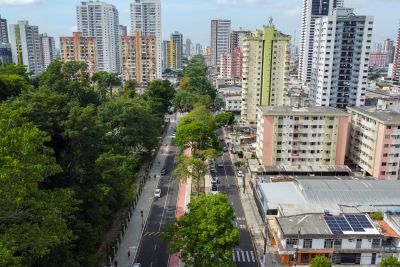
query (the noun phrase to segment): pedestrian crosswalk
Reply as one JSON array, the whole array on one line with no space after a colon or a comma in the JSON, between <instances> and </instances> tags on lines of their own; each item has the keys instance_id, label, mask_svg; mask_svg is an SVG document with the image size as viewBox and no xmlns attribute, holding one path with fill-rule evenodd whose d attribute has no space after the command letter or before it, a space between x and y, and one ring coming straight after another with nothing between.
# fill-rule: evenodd
<instances>
[{"instance_id":1,"label":"pedestrian crosswalk","mask_svg":"<svg viewBox=\"0 0 400 267\"><path fill-rule=\"evenodd\" d=\"M142 235L145 236L160 236L161 234L161 232L146 232Z\"/></svg>"},{"instance_id":2,"label":"pedestrian crosswalk","mask_svg":"<svg viewBox=\"0 0 400 267\"><path fill-rule=\"evenodd\" d=\"M234 250L233 250L233 261L236 262L256 262L255 256L253 251Z\"/></svg>"}]
</instances>

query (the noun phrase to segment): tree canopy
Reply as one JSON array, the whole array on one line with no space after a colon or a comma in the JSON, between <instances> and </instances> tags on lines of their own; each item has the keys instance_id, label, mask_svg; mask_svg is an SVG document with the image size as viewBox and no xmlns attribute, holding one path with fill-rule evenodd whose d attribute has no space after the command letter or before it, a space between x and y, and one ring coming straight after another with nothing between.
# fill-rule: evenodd
<instances>
[{"instance_id":1,"label":"tree canopy","mask_svg":"<svg viewBox=\"0 0 400 267\"><path fill-rule=\"evenodd\" d=\"M331 262L330 261L327 257L323 256L317 256L313 258L310 264L310 267L329 267L331 266Z\"/></svg>"},{"instance_id":2,"label":"tree canopy","mask_svg":"<svg viewBox=\"0 0 400 267\"><path fill-rule=\"evenodd\" d=\"M232 207L228 202L228 196L221 194L214 195L201 195L191 201L187 212L180 218L175 220L166 231L164 238L170 242L170 253L180 252L184 264L190 266L210 266L215 267L224 266L235 266L232 259L232 251L235 246L239 244L239 231L233 226L234 218L234 211Z\"/></svg>"},{"instance_id":3,"label":"tree canopy","mask_svg":"<svg viewBox=\"0 0 400 267\"><path fill-rule=\"evenodd\" d=\"M380 267L399 267L400 265L398 259L396 257L390 256L391 257L387 257L383 258L380 264Z\"/></svg>"}]
</instances>

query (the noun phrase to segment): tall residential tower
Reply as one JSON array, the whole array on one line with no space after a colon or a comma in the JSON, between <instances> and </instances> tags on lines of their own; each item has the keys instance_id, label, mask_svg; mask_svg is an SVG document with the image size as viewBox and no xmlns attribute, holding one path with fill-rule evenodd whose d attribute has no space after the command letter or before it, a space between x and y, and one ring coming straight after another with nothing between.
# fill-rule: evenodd
<instances>
[{"instance_id":1,"label":"tall residential tower","mask_svg":"<svg viewBox=\"0 0 400 267\"><path fill-rule=\"evenodd\" d=\"M210 58L212 66L217 66L220 62L220 58L223 53L229 52L229 41L231 29L231 21L222 19L211 20L211 46L210 44L211 51Z\"/></svg>"},{"instance_id":2,"label":"tall residential tower","mask_svg":"<svg viewBox=\"0 0 400 267\"><path fill-rule=\"evenodd\" d=\"M52 61L55 60L55 42L54 38L49 36L45 33L44 34L40 34L40 39L41 47L40 45L41 51L41 62L43 70L47 68Z\"/></svg>"},{"instance_id":3,"label":"tall residential tower","mask_svg":"<svg viewBox=\"0 0 400 267\"><path fill-rule=\"evenodd\" d=\"M251 123L255 123L257 114L257 106L274 106L283 105L284 101L284 94L287 89L289 76L290 52L290 36L283 34L274 28L271 22L270 25L266 26L258 30L254 36L245 38L243 46L243 69L242 92L242 100L241 113L242 119Z\"/></svg>"},{"instance_id":4,"label":"tall residential tower","mask_svg":"<svg viewBox=\"0 0 400 267\"><path fill-rule=\"evenodd\" d=\"M300 46L299 67L298 78L304 82L311 80L311 70L313 49L315 20L318 18L332 14L334 8L343 6L344 0L303 0L302 14L301 35Z\"/></svg>"},{"instance_id":5,"label":"tall residential tower","mask_svg":"<svg viewBox=\"0 0 400 267\"><path fill-rule=\"evenodd\" d=\"M0 17L0 43L9 43L7 28L7 20Z\"/></svg>"},{"instance_id":6,"label":"tall residential tower","mask_svg":"<svg viewBox=\"0 0 400 267\"><path fill-rule=\"evenodd\" d=\"M162 76L162 55L161 42L162 38L161 23L161 4L160 0L136 0L130 5L131 17L131 35L134 36L136 32L141 32L143 36L155 36L156 52L156 78L161 80Z\"/></svg>"},{"instance_id":7,"label":"tall residential tower","mask_svg":"<svg viewBox=\"0 0 400 267\"><path fill-rule=\"evenodd\" d=\"M400 25L399 25L397 34L397 38L395 51L393 63L392 78L394 80L400 83Z\"/></svg>"},{"instance_id":8,"label":"tall residential tower","mask_svg":"<svg viewBox=\"0 0 400 267\"><path fill-rule=\"evenodd\" d=\"M78 32L81 32L83 37L96 37L97 57L98 70L117 73L121 71L120 56L119 23L119 17L118 12L114 5L98 1L94 2L91 1L87 2L82 2L76 8Z\"/></svg>"},{"instance_id":9,"label":"tall residential tower","mask_svg":"<svg viewBox=\"0 0 400 267\"><path fill-rule=\"evenodd\" d=\"M312 66L312 72L309 95L311 104L318 106L330 106L344 109L348 106L363 106L365 103L365 94L367 86L368 66L368 60L372 42L373 17L369 16L359 16L354 14L352 8L338 8L334 10L333 14L316 20Z\"/></svg>"}]
</instances>

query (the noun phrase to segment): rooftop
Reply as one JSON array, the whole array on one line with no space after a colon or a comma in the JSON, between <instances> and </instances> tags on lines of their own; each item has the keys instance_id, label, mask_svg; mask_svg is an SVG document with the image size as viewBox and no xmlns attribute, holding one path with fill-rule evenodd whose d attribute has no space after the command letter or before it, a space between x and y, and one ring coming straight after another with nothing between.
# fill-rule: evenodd
<instances>
[{"instance_id":1,"label":"rooftop","mask_svg":"<svg viewBox=\"0 0 400 267\"><path fill-rule=\"evenodd\" d=\"M306 175L311 174L325 176L326 174L333 175L344 175L348 176L351 172L350 168L345 165L324 165L302 166L303 165L297 166L282 165L280 166L261 166L257 160L248 160L251 172L256 172L262 175L274 174L279 175L277 174L288 175Z\"/></svg>"},{"instance_id":2,"label":"rooftop","mask_svg":"<svg viewBox=\"0 0 400 267\"><path fill-rule=\"evenodd\" d=\"M323 116L349 116L349 114L348 113L336 108L332 107L313 106L311 107L302 107L282 106L259 106L258 108L263 114L264 115L287 115L294 114L298 115Z\"/></svg>"},{"instance_id":3,"label":"rooftop","mask_svg":"<svg viewBox=\"0 0 400 267\"><path fill-rule=\"evenodd\" d=\"M346 206L351 206L355 207L360 211L371 211L378 210L385 211L389 209L399 209L400 205L400 181L390 180L321 180L299 179L294 181L273 183L258 183L259 187L266 199L267 207L263 207L267 210L277 209L280 204L329 205L336 204Z\"/></svg>"},{"instance_id":4,"label":"rooftop","mask_svg":"<svg viewBox=\"0 0 400 267\"><path fill-rule=\"evenodd\" d=\"M365 107L347 107L347 108L350 112L354 111L372 119L380 122L383 124L400 124L400 113L394 111L388 110L379 110L375 107L363 106Z\"/></svg>"}]
</instances>

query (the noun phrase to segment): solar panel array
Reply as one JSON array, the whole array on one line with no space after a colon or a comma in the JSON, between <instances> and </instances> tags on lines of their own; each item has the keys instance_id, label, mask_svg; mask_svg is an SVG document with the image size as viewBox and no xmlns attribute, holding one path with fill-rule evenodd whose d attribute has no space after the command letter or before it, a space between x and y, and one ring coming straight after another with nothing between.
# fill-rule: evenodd
<instances>
[{"instance_id":1,"label":"solar panel array","mask_svg":"<svg viewBox=\"0 0 400 267\"><path fill-rule=\"evenodd\" d=\"M345 231L364 232L365 232L365 229L370 228L374 228L373 226L365 215L352 215L348 214L350 215L338 216L325 216L325 220L330 229L332 233L337 234L341 234Z\"/></svg>"}]
</instances>

